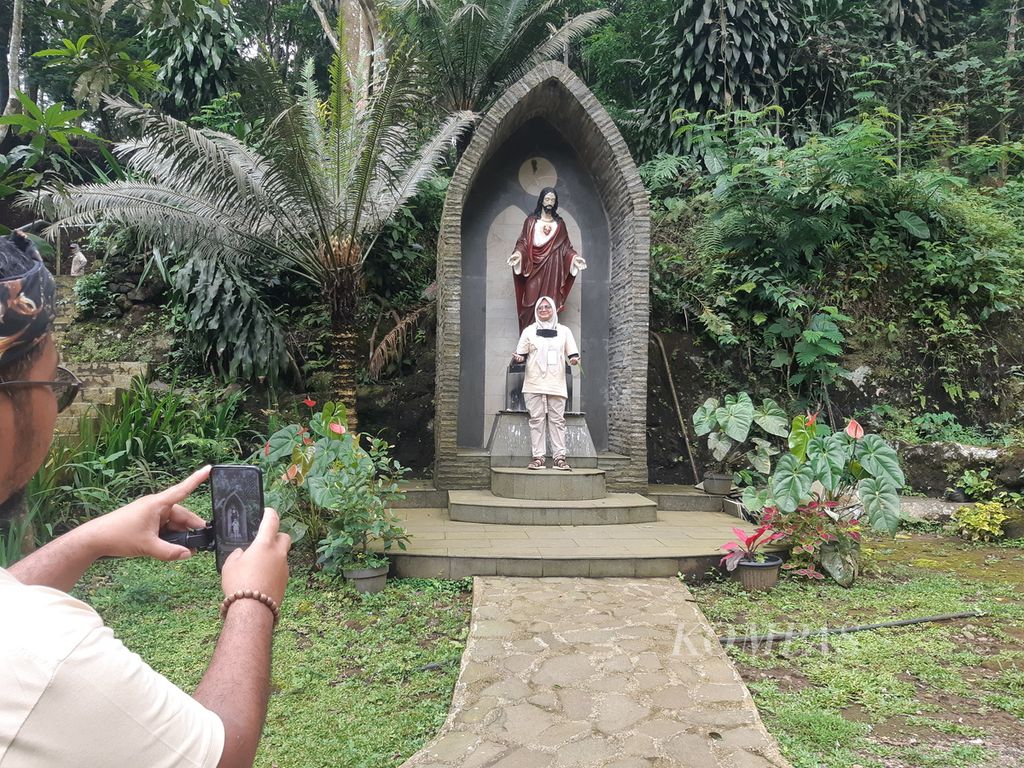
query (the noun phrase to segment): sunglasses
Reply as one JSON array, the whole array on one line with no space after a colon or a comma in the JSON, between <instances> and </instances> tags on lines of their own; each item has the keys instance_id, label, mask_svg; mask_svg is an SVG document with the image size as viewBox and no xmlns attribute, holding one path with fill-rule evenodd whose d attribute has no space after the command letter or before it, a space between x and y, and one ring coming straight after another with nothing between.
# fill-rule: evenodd
<instances>
[{"instance_id":1,"label":"sunglasses","mask_svg":"<svg viewBox=\"0 0 1024 768\"><path fill-rule=\"evenodd\" d=\"M10 389L34 386L48 386L53 390L57 403L57 410L59 414L69 407L83 387L82 381L69 370L63 367L57 367L57 381L25 381L21 380L11 381L0 381L0 389Z\"/></svg>"}]
</instances>

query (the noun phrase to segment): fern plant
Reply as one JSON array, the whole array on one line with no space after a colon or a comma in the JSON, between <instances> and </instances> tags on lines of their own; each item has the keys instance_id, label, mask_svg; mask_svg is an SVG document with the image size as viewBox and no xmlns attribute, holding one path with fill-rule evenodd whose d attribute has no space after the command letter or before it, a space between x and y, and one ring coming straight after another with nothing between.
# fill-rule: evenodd
<instances>
[{"instance_id":1,"label":"fern plant","mask_svg":"<svg viewBox=\"0 0 1024 768\"><path fill-rule=\"evenodd\" d=\"M205 332L209 351L227 372L247 378L267 376L273 380L290 363L284 327L267 300L268 276L290 276L314 286L329 318L329 338L335 362L332 387L355 421L356 307L361 288L361 268L379 230L431 172L474 116L468 112L454 112L425 136L409 124L410 116L425 112L426 90L411 47L399 41L393 45L387 62L375 67L370 96L362 99L363 88L351 86L343 50L332 60L330 93L323 99L315 83L311 60L303 68L300 95L292 96L270 61L258 62L251 85L267 92L282 109L267 123L260 146L253 148L228 135L195 128L162 114L112 98L108 103L119 117L139 128L142 137L116 146L135 180L49 189L36 205L53 208L60 219L54 227L94 226L105 222L136 230L171 253L183 254L178 275L192 327Z\"/></svg>"}]
</instances>

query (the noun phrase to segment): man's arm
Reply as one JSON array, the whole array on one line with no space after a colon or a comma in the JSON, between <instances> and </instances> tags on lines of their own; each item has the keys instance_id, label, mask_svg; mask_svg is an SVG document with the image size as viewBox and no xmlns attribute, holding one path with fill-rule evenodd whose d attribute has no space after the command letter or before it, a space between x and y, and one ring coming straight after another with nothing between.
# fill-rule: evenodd
<instances>
[{"instance_id":1,"label":"man's arm","mask_svg":"<svg viewBox=\"0 0 1024 768\"><path fill-rule=\"evenodd\" d=\"M47 586L66 591L70 590L94 561L103 556L128 557L147 556L166 561L186 559L192 554L187 548L172 544L159 538L160 529L182 530L205 527L205 521L179 504L209 477L210 467L204 467L181 482L161 492L143 497L128 505L77 527L11 566L8 571L24 584Z\"/></svg>"},{"instance_id":2,"label":"man's arm","mask_svg":"<svg viewBox=\"0 0 1024 768\"><path fill-rule=\"evenodd\" d=\"M225 731L224 749L218 767L252 766L265 719L269 690L273 612L256 599L238 599L230 605L211 663L193 695L195 699L220 717ZM287 535L278 532L279 520L277 513L268 507L256 538L248 549L232 553L223 567L222 583L225 596L240 590L252 590L267 595L279 605L283 599L288 576L287 553L291 542Z\"/></svg>"}]
</instances>

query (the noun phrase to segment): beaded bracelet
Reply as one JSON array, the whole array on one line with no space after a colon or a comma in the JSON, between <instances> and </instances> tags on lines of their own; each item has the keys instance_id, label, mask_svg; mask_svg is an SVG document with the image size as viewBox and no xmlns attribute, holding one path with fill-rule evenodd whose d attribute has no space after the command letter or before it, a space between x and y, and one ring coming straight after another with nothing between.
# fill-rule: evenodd
<instances>
[{"instance_id":1,"label":"beaded bracelet","mask_svg":"<svg viewBox=\"0 0 1024 768\"><path fill-rule=\"evenodd\" d=\"M227 596L220 604L220 615L223 621L226 617L228 610L233 603L241 599L253 599L258 601L265 605L273 614L273 624L275 628L279 621L280 611L279 605L269 596L259 591L251 590L237 590L232 594Z\"/></svg>"}]
</instances>

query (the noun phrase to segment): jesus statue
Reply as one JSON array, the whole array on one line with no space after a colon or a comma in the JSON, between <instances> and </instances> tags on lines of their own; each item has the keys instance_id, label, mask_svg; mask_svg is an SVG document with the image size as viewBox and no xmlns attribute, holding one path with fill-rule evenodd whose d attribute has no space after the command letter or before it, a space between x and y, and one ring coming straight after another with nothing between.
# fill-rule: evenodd
<instances>
[{"instance_id":1,"label":"jesus statue","mask_svg":"<svg viewBox=\"0 0 1024 768\"><path fill-rule=\"evenodd\" d=\"M553 297L557 303L556 312L561 312L577 276L588 265L570 243L565 223L558 213L558 195L552 186L541 190L534 213L526 218L515 248L507 263L512 266L519 328L520 333L534 321L534 306L541 296Z\"/></svg>"}]
</instances>

